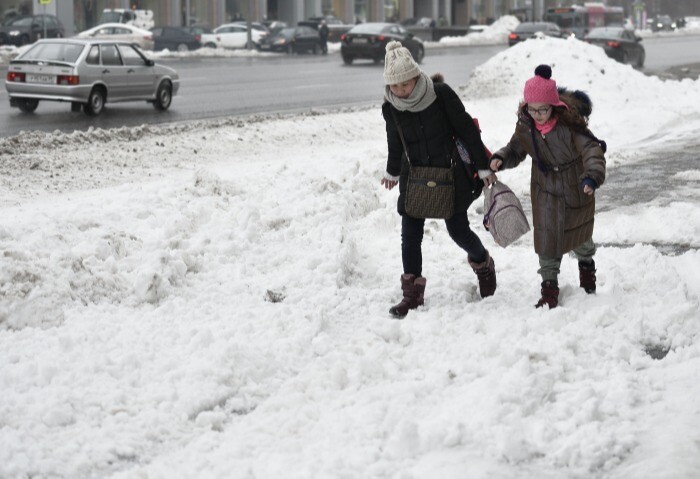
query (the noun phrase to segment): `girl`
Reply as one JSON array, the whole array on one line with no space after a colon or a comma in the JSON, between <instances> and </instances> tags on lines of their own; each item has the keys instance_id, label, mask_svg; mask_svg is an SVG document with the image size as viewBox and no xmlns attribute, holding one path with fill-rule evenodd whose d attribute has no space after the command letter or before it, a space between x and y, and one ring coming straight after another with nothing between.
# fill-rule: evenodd
<instances>
[{"instance_id":1,"label":"girl","mask_svg":"<svg viewBox=\"0 0 700 479\"><path fill-rule=\"evenodd\" d=\"M388 146L388 157L385 176L380 181L388 190L399 184L398 212L402 217L401 243L404 274L400 277L403 299L389 310L396 318L403 318L410 310L422 305L426 282L422 274L422 253L421 248L425 219L412 217L405 213L404 198L409 169L400 131L403 135L412 165L449 168L456 154L454 136L461 138L487 185L497 178L488 168L488 161L480 134L456 93L437 75L434 81L421 71L408 50L400 42L392 41L386 47L384 78L385 84L385 102L381 108L385 120ZM465 169L461 161L457 158L454 176L455 188L454 216L445 220L448 232L457 245L468 253L468 263L477 275L481 297L494 295L496 287L495 263L476 234L470 229L466 211L472 200Z\"/></svg>"},{"instance_id":2,"label":"girl","mask_svg":"<svg viewBox=\"0 0 700 479\"><path fill-rule=\"evenodd\" d=\"M596 291L595 263L593 257L597 249L592 239L595 207L594 191L605 181L606 164L601 144L587 128L587 117L591 109L590 99L583 93L558 90L549 65L539 65L535 71L535 76L526 82L524 90L524 102L519 109L515 132L507 145L492 155L490 165L493 171L516 167L529 155L533 159L531 171L531 192L535 251L539 256L541 282L541 298L535 307L547 305L551 309L558 305L558 275L563 254L572 250L578 259L580 286L589 294Z\"/></svg>"}]
</instances>

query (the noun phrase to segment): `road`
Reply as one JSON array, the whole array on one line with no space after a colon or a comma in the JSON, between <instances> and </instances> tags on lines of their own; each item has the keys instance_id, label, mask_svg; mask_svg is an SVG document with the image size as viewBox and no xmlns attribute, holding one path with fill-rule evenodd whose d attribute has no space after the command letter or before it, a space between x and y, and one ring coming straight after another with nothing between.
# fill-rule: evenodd
<instances>
[{"instance_id":1,"label":"road","mask_svg":"<svg viewBox=\"0 0 700 479\"><path fill-rule=\"evenodd\" d=\"M315 107L324 108L377 102L382 88L382 65L357 62L351 66L344 66L338 53L326 56L296 55L292 57L200 58L160 61L177 69L181 77L182 85L170 111L160 113L145 103L110 104L100 117L92 118L80 113L71 113L69 104L42 102L35 114L28 115L10 107L6 91L0 89L0 137L13 136L24 130L59 131L86 130L91 127L110 128L183 121L258 113L287 112ZM456 86L465 83L473 69L507 46L489 46L437 48L428 50L422 68L429 73L441 72L448 83ZM698 61L697 47L698 37L645 38L644 42L647 52L647 71L658 71L668 67ZM7 67L2 67L0 72L5 78Z\"/></svg>"}]
</instances>

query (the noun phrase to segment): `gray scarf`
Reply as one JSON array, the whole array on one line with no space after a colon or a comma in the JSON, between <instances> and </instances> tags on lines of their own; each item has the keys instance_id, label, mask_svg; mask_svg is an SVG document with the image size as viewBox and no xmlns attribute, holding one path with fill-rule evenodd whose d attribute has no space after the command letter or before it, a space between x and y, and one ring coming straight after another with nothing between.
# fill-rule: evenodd
<instances>
[{"instance_id":1,"label":"gray scarf","mask_svg":"<svg viewBox=\"0 0 700 479\"><path fill-rule=\"evenodd\" d=\"M389 85L385 85L385 97L397 110L402 111L418 112L424 110L435 101L436 97L433 82L424 72L421 72L414 89L409 97L404 99L396 97L391 91Z\"/></svg>"}]
</instances>

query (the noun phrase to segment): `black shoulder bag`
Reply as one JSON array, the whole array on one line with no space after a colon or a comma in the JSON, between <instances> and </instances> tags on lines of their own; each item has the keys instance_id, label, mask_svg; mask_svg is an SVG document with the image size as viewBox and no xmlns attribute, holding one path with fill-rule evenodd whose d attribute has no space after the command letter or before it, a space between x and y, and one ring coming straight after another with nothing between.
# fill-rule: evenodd
<instances>
[{"instance_id":1,"label":"black shoulder bag","mask_svg":"<svg viewBox=\"0 0 700 479\"><path fill-rule=\"evenodd\" d=\"M454 162L449 168L412 166L407 147L400 124L392 105L390 109L402 143L409 168L408 182L404 196L405 212L410 216L416 218L439 218L446 219L453 216L455 203L454 168Z\"/></svg>"}]
</instances>

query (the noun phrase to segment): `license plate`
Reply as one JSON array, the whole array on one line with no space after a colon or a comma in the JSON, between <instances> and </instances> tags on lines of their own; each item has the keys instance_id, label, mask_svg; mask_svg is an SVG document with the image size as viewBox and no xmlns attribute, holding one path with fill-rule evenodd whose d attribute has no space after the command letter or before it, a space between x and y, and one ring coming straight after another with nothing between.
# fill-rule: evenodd
<instances>
[{"instance_id":1,"label":"license plate","mask_svg":"<svg viewBox=\"0 0 700 479\"><path fill-rule=\"evenodd\" d=\"M270 46L266 44L261 44L260 47L261 50L266 50L270 49Z\"/></svg>"},{"instance_id":2,"label":"license plate","mask_svg":"<svg viewBox=\"0 0 700 479\"><path fill-rule=\"evenodd\" d=\"M368 40L365 38L354 38L353 41L353 43L368 43Z\"/></svg>"},{"instance_id":3,"label":"license plate","mask_svg":"<svg viewBox=\"0 0 700 479\"><path fill-rule=\"evenodd\" d=\"M55 83L55 77L51 75L47 75L27 74L26 79L27 83L53 84Z\"/></svg>"}]
</instances>

